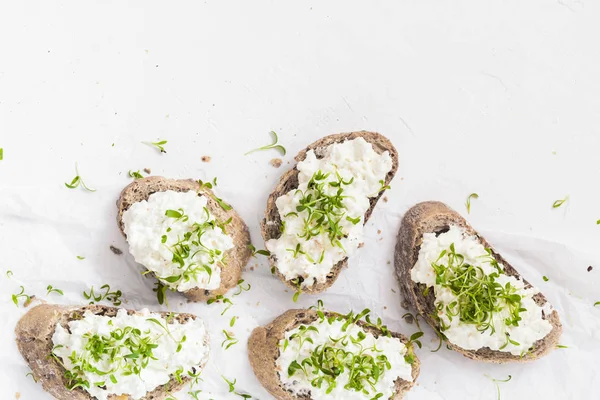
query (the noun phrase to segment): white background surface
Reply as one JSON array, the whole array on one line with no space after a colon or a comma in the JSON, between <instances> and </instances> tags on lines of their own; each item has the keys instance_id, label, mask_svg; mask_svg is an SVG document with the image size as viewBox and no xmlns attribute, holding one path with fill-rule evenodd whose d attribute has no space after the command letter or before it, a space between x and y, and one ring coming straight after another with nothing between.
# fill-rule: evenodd
<instances>
[{"instance_id":1,"label":"white background surface","mask_svg":"<svg viewBox=\"0 0 600 400\"><path fill-rule=\"evenodd\" d=\"M4 160L0 162L0 321L1 398L41 399L50 398L32 381L14 343L13 327L25 310L14 306L9 298L23 284L27 292L50 302L82 304L81 291L106 283L123 290L128 307L157 309L151 280L142 278L131 256L114 256L109 245L128 250L115 222L115 199L128 182L127 171L148 167L156 174L172 177L219 178L218 194L234 205L250 226L256 247L263 247L258 227L268 194L299 149L326 134L364 129L378 131L392 139L400 154L400 167L385 204L381 201L366 229L366 245L323 298L330 309L343 312L369 307L394 329L410 334L416 328L403 322L391 264L395 235L404 211L419 200L439 199L465 214L464 200L471 191L479 193L468 219L532 282L540 287L559 311L565 328L561 343L568 346L533 364L497 366L477 363L445 349L431 354L437 343L427 327L424 349L418 353L423 363L418 385L406 399L496 399L495 385L483 374L512 381L501 385L503 399L579 399L600 397L600 309L591 306L600 299L600 257L596 254L600 237L598 189L600 136L599 3L588 1L370 1L215 1L200 2L112 1L98 2L3 2L0 8L0 147L4 147ZM247 362L245 341L252 328L294 306L282 283L271 277L264 259L251 261L244 278L253 285L251 291L233 299L236 305L221 318L221 305L184 304L182 298L170 296L173 310L193 312L205 318L212 335L213 348L203 386L208 398L231 399L217 370L238 381L236 388L263 400L271 398L256 381ZM267 163L278 154L274 151L243 156L244 151L270 142L268 130L276 130L289 152L280 170ZM221 350L222 331L234 314L241 318L233 329L241 342L227 351ZM99 191L68 190L62 183L72 180L76 161L86 182ZM168 140L165 155L140 142L160 139ZM65 290L65 297L44 296L48 283ZM552 210L551 203L569 194L570 198L562 208ZM301 296L299 306L312 306L318 297ZM199 161L204 154L212 157L210 164ZM10 268L15 274L10 280L3 273Z\"/></svg>"}]
</instances>

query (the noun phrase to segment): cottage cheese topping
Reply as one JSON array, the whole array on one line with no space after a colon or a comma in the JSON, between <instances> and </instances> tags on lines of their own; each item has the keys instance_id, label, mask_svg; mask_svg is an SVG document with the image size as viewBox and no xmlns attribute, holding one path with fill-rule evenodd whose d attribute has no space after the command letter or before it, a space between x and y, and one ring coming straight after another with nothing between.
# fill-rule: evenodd
<instances>
[{"instance_id":1,"label":"cottage cheese topping","mask_svg":"<svg viewBox=\"0 0 600 400\"><path fill-rule=\"evenodd\" d=\"M301 277L302 286L311 286L316 282L323 283L335 264L354 253L363 237L364 214L370 206L369 198L375 196L383 189L386 175L392 168L392 160L388 152L377 154L371 145L361 137L341 143L337 143L329 146L324 157L318 160L313 150L308 151L305 160L297 164L299 184L298 189L289 192L275 201L283 224L283 232L280 238L267 241L266 248L276 257L278 270L289 280Z\"/></svg>"},{"instance_id":2,"label":"cottage cheese topping","mask_svg":"<svg viewBox=\"0 0 600 400\"><path fill-rule=\"evenodd\" d=\"M407 381L412 381L412 366L403 358L407 353L407 348L399 339L383 336L375 337L372 333L367 333L358 325L351 323L344 332L345 320L335 320L330 323L326 318L307 325L302 325L285 333L285 338L279 342L280 354L276 364L283 387L298 396L310 393L310 397L315 400L328 399L361 400L369 400L382 393L381 399L389 399L394 392L394 381L399 377ZM333 349L326 352L329 360L333 359L342 360L345 365L344 370L335 380L335 385L330 385L326 379L318 385L320 377L325 376L323 372L314 373L315 368L305 363L306 374L302 369L297 369L290 375L290 366L295 362L301 366L304 359L311 359L312 354L318 354L325 346ZM362 382L367 393L349 387L351 369L348 365L355 365L354 377L359 369L359 362L352 364L352 357L359 354L380 361L385 358L389 363L388 367L383 367L373 387L360 378L353 383ZM323 367L327 369L334 365L324 362ZM370 365L364 361L363 366Z\"/></svg>"},{"instance_id":3,"label":"cottage cheese topping","mask_svg":"<svg viewBox=\"0 0 600 400\"><path fill-rule=\"evenodd\" d=\"M234 247L233 239L224 232L207 208L207 198L192 191L184 192L166 191L152 194L148 199L133 204L123 215L124 228L131 253L137 262L156 274L157 278L170 288L179 291L185 291L196 287L210 290L218 288L221 282L220 273L225 251Z\"/></svg>"},{"instance_id":4,"label":"cottage cheese topping","mask_svg":"<svg viewBox=\"0 0 600 400\"><path fill-rule=\"evenodd\" d=\"M494 267L495 261L475 236L467 235L464 229L457 226L450 226L450 230L437 236L433 233L424 233L417 262L411 271L411 277L414 282L425 284L428 288L433 287L438 314L444 335L453 343L467 350L476 350L485 347L495 350L509 352L514 355L521 355L527 352L537 340L544 338L552 329L551 323L544 319L542 311L549 312L536 304L532 296L539 292L533 288L526 288L523 281L503 273L505 267L499 263ZM455 262L460 262L460 256L464 257L463 265L469 265L478 269L477 276L489 275L498 276L494 279L503 289L508 284L512 293L520 296L521 308L526 310L517 313L521 320L514 325L505 322L514 316L507 302L500 298L496 304L496 311L491 314L491 326L484 330L481 324L464 321L454 312L448 312L447 305L452 310L458 310L461 306L465 311L470 303L463 304L455 292L446 285L440 285L434 265L447 267L452 244L455 252L459 257ZM439 257L445 251L444 255Z\"/></svg>"},{"instance_id":5,"label":"cottage cheese topping","mask_svg":"<svg viewBox=\"0 0 600 400\"><path fill-rule=\"evenodd\" d=\"M183 376L188 376L188 372L195 374L199 373L199 366L205 363L208 356L208 336L204 324L200 319L190 320L183 325L176 321L167 325L167 321L161 315L142 310L140 315L129 315L121 308L115 317L96 315L87 311L82 319L69 322L68 330L57 324L52 340L54 347L53 352L67 370L87 383L82 385L83 389L99 400L106 400L109 395L128 395L135 399L139 399L160 385L167 383L170 379L170 375L179 373ZM137 374L133 366L144 364L141 356L128 358L136 349L143 354L149 347L152 357L147 358L147 365ZM153 319L168 328L168 332L160 325L149 320ZM112 343L103 347L99 343ZM144 342L150 346L144 347ZM113 355L113 349L117 349ZM128 370L134 373L128 374ZM179 344L181 348L177 351Z\"/></svg>"}]
</instances>

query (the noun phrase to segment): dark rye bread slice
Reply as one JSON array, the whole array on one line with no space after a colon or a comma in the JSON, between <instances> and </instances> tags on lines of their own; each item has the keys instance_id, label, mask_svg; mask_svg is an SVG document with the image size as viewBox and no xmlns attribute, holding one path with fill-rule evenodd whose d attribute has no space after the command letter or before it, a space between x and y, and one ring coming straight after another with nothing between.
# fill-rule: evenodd
<instances>
[{"instance_id":1,"label":"dark rye bread slice","mask_svg":"<svg viewBox=\"0 0 600 400\"><path fill-rule=\"evenodd\" d=\"M91 305L82 307L41 304L29 310L19 321L15 329L16 340L19 351L31 369L35 381L41 384L43 389L59 400L91 400L96 399L83 389L77 388L70 390L66 388L67 381L64 375L65 370L54 358L50 357L53 347L52 337L59 322L66 329L69 322L82 317L86 310L95 314L112 317L117 314L118 308L99 305ZM167 384L158 387L144 396L141 400L165 400L170 392L180 391L191 379L183 374L180 383L173 375ZM174 319L181 323L185 323L191 319L195 320L197 317L191 314L176 314ZM111 395L108 400L132 400L131 396ZM165 318L171 313L165 312L158 313ZM195 373L202 369L205 365L199 365ZM137 312L132 310L126 310L130 315ZM208 346L208 334L206 345Z\"/></svg>"},{"instance_id":2,"label":"dark rye bread slice","mask_svg":"<svg viewBox=\"0 0 600 400\"><path fill-rule=\"evenodd\" d=\"M313 149L317 158L324 158L328 146L361 137L371 144L378 154L388 151L392 160L392 168L385 178L385 184L389 185L398 170L398 155L397 151L389 139L378 133L363 131L358 132L335 134L324 137L311 144L303 150L294 158L297 163L304 160L308 151ZM294 168L284 173L276 187L268 198L265 216L261 224L261 231L265 242L271 239L278 239L281 235L281 221L276 204L276 200L283 195L298 187L298 170L295 165ZM342 269L347 266L347 257L333 267L325 282L321 283L317 282L311 286L302 288L303 293L316 294L325 291L336 281ZM277 264L276 258L272 255L269 259L271 267L274 267L275 275L289 287L296 290L297 286L289 280L276 268ZM383 196L383 191L376 196L370 199L370 206L364 216L364 225L368 221L379 199Z\"/></svg>"},{"instance_id":3,"label":"dark rye bread slice","mask_svg":"<svg viewBox=\"0 0 600 400\"><path fill-rule=\"evenodd\" d=\"M439 234L448 230L450 225L454 225L464 228L468 234L476 236L483 246L490 249L494 258L504 266L504 271L507 275L520 278L519 272L498 253L492 247L484 238L475 231L461 215L443 203L434 201L418 203L406 212L399 231L395 254L395 268L404 298L413 306L429 325L439 332L439 322L431 316L436 315L434 306L435 298L434 291L430 290L426 298L423 295L426 285L414 283L411 278L411 271L417 260L424 233L434 233ZM521 357L513 355L509 352L495 351L485 347L476 351L463 349L448 341L449 347L469 358L496 363L519 362L531 361L540 358L554 349L558 343L562 331L562 327L557 311L553 310L548 316L544 314L544 318L552 324L553 328L547 336L533 344L533 350ZM548 302L542 293L537 293L533 298L537 305L543 306ZM527 288L531 286L524 278L523 280Z\"/></svg>"},{"instance_id":4,"label":"dark rye bread slice","mask_svg":"<svg viewBox=\"0 0 600 400\"><path fill-rule=\"evenodd\" d=\"M311 400L309 395L297 396L293 395L282 387L276 362L280 354L279 343L284 337L285 333L303 324L310 324L319 318L315 310L299 309L290 309L264 327L258 327L254 329L248 341L248 352L249 360L255 375L264 388L278 400ZM391 399L399 400L413 387L420 371L420 361L414 354L413 347L409 346L408 351L412 353L414 360L412 367L412 382L399 378L395 380L395 392ZM357 323L366 331L378 337L382 332L376 328L365 325L362 320ZM406 344L409 340L402 334L391 332L391 335ZM340 314L332 312L325 312L326 317L335 316L340 318Z\"/></svg>"},{"instance_id":5,"label":"dark rye bread slice","mask_svg":"<svg viewBox=\"0 0 600 400\"><path fill-rule=\"evenodd\" d=\"M172 190L172 191L183 192L191 191L202 193L207 199L207 207L217 221L224 222L231 218L231 222L226 227L227 234L233 237L234 247L225 253L226 264L221 266L221 284L219 288L212 290L196 288L188 290L183 294L191 301L206 301L219 295L223 295L232 288L236 287L244 269L252 253L249 247L251 241L248 227L236 211L232 209L228 211L224 210L214 199L214 195L211 190L204 188L200 191L200 186L198 182L190 179L178 180L156 176L152 176L136 180L124 188L117 202L118 213L117 218L118 225L122 233L126 237L122 220L123 213L135 203L149 198L153 193Z\"/></svg>"}]
</instances>

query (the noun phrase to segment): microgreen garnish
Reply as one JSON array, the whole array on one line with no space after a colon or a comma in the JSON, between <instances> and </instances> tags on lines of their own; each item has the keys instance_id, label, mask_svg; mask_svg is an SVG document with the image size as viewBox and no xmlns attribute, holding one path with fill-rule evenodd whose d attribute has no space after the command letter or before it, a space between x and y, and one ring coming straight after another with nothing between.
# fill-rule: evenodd
<instances>
[{"instance_id":1,"label":"microgreen garnish","mask_svg":"<svg viewBox=\"0 0 600 400\"><path fill-rule=\"evenodd\" d=\"M8 270L6 271L6 275L9 279L13 274L12 270Z\"/></svg>"},{"instance_id":2,"label":"microgreen garnish","mask_svg":"<svg viewBox=\"0 0 600 400\"><path fill-rule=\"evenodd\" d=\"M86 300L91 300L88 304L93 304L100 301L106 300L113 303L114 306L118 306L121 305L122 301L121 299L122 293L119 289L113 292L110 291L110 286L107 284L105 284L100 287L100 290L105 290L105 293L95 294L93 285L90 289L89 293L86 293L86 291L83 291L83 295Z\"/></svg>"},{"instance_id":3,"label":"microgreen garnish","mask_svg":"<svg viewBox=\"0 0 600 400\"><path fill-rule=\"evenodd\" d=\"M251 285L248 283L247 282L245 286L244 283L245 282L243 279L239 279L237 285L238 290L237 292L233 294L233 296L237 296L241 294L241 293L245 291L249 291L251 289Z\"/></svg>"},{"instance_id":4,"label":"microgreen garnish","mask_svg":"<svg viewBox=\"0 0 600 400\"><path fill-rule=\"evenodd\" d=\"M168 306L167 296L166 295L166 291L168 287L164 285L159 281L157 281L156 283L155 281L155 286L153 289L154 292L157 293L157 300L160 305L161 305L166 302L167 306Z\"/></svg>"},{"instance_id":5,"label":"microgreen garnish","mask_svg":"<svg viewBox=\"0 0 600 400\"><path fill-rule=\"evenodd\" d=\"M177 345L176 352L180 352L182 348L183 344L186 340L186 335L184 335L178 340L173 336L169 328L170 321L174 318L174 314L172 312L165 320L164 324L158 320L154 318L149 318L145 321L151 322L157 325L163 329L168 335Z\"/></svg>"},{"instance_id":6,"label":"microgreen garnish","mask_svg":"<svg viewBox=\"0 0 600 400\"><path fill-rule=\"evenodd\" d=\"M232 210L232 207L220 198L218 197L211 191L206 192L206 189L212 189L217 186L217 178L215 177L212 182L203 182L202 180L198 180L198 183L200 187L200 191L205 192L210 195L212 199L216 201L223 210L227 211Z\"/></svg>"},{"instance_id":7,"label":"microgreen garnish","mask_svg":"<svg viewBox=\"0 0 600 400\"><path fill-rule=\"evenodd\" d=\"M508 282L504 285L498 283L497 279L503 272L498 263L493 257L491 250L487 249L488 254L487 261L497 270L490 274L485 274L481 267L477 267L464 262L464 255L456 253L454 244L451 244L448 250L443 250L436 261L431 264L436 274L436 284L448 289L458 298L448 304L436 301L436 310L438 314L447 316L450 321L457 316L464 323L476 325L478 331L484 332L490 329L492 334L496 331L493 321L493 315L507 308L509 315L504 320L505 326L518 326L521 319L520 313L526 311L522 306L522 297L519 293L517 288ZM520 343L513 341L506 332L506 343L500 349L504 349L510 343L516 346ZM450 327L444 320L439 319L441 333ZM446 263L442 262L446 256Z\"/></svg>"},{"instance_id":8,"label":"microgreen garnish","mask_svg":"<svg viewBox=\"0 0 600 400\"><path fill-rule=\"evenodd\" d=\"M268 257L270 256L270 252L267 250L257 250L255 246L251 244L248 244L248 248L250 249L252 253L251 254L252 257L256 257L257 253L259 255L262 255Z\"/></svg>"},{"instance_id":9,"label":"microgreen garnish","mask_svg":"<svg viewBox=\"0 0 600 400\"><path fill-rule=\"evenodd\" d=\"M203 236L210 230L215 230L219 229L225 234L225 227L231 220L221 223L211 218L211 215L207 207L204 207L204 220L201 222L194 222L191 227L182 237L178 235L176 243L167 243L168 239L167 235L171 230L170 225L162 236L161 241L172 253L172 262L177 267L177 271L173 275L167 276L157 276L157 278L167 285L170 289L174 289L180 284L184 282L195 281L199 281L202 275L206 276L210 283L214 269L217 268L219 263L225 263L225 253L217 248L212 248L203 241ZM184 223L189 221L189 217L182 208L175 210L171 209L165 210L165 216L173 220L170 224ZM195 256L205 256L200 260Z\"/></svg>"},{"instance_id":10,"label":"microgreen garnish","mask_svg":"<svg viewBox=\"0 0 600 400\"><path fill-rule=\"evenodd\" d=\"M231 326L229 327L233 327L234 326L236 322L238 317L237 316L233 316L230 321L229 325Z\"/></svg>"},{"instance_id":11,"label":"microgreen garnish","mask_svg":"<svg viewBox=\"0 0 600 400\"><path fill-rule=\"evenodd\" d=\"M600 219L598 220L597 220L596 224L599 225L600 225Z\"/></svg>"},{"instance_id":12,"label":"microgreen garnish","mask_svg":"<svg viewBox=\"0 0 600 400\"><path fill-rule=\"evenodd\" d=\"M301 285L303 281L303 279L302 277L298 277L291 280L290 281L296 288L296 290L294 294L292 299L295 304L302 292L302 288Z\"/></svg>"},{"instance_id":13,"label":"microgreen garnish","mask_svg":"<svg viewBox=\"0 0 600 400\"><path fill-rule=\"evenodd\" d=\"M48 295L53 292L57 293L61 295L64 295L63 291L57 288L55 288L51 285L48 285L47 288L47 295Z\"/></svg>"},{"instance_id":14,"label":"microgreen garnish","mask_svg":"<svg viewBox=\"0 0 600 400\"><path fill-rule=\"evenodd\" d=\"M3 148L0 148L0 161L3 160Z\"/></svg>"},{"instance_id":15,"label":"microgreen garnish","mask_svg":"<svg viewBox=\"0 0 600 400\"><path fill-rule=\"evenodd\" d=\"M282 153L281 154L285 156L286 154L286 150L282 145L278 144L278 137L276 131L272 131L270 132L273 138L273 143L269 145L261 146L263 147L256 148L245 153L244 155L247 155L257 151L262 151L264 150L275 149Z\"/></svg>"},{"instance_id":16,"label":"microgreen garnish","mask_svg":"<svg viewBox=\"0 0 600 400\"><path fill-rule=\"evenodd\" d=\"M594 303L594 307L599 306L600 306L600 301L598 301Z\"/></svg>"},{"instance_id":17,"label":"microgreen garnish","mask_svg":"<svg viewBox=\"0 0 600 400\"><path fill-rule=\"evenodd\" d=\"M31 301L31 296L28 295L24 293L24 287L20 286L21 291L17 294L13 294L12 296L12 300L14 304L18 307L19 305L19 300L20 298L24 298L23 306L24 306L28 305Z\"/></svg>"},{"instance_id":18,"label":"microgreen garnish","mask_svg":"<svg viewBox=\"0 0 600 400\"><path fill-rule=\"evenodd\" d=\"M543 276L543 280L546 282L550 280L549 279L547 276Z\"/></svg>"},{"instance_id":19,"label":"microgreen garnish","mask_svg":"<svg viewBox=\"0 0 600 400\"><path fill-rule=\"evenodd\" d=\"M223 296L224 295L217 295L216 297L212 298L207 301L207 304L212 304L216 302L222 302L223 304L227 304L227 305L222 312L221 315L225 314L227 310L233 306L233 302L228 298Z\"/></svg>"},{"instance_id":20,"label":"microgreen garnish","mask_svg":"<svg viewBox=\"0 0 600 400\"><path fill-rule=\"evenodd\" d=\"M36 381L36 384L38 380L36 378L33 374L34 373L30 372L25 375L26 377L31 376L35 383Z\"/></svg>"},{"instance_id":21,"label":"microgreen garnish","mask_svg":"<svg viewBox=\"0 0 600 400\"><path fill-rule=\"evenodd\" d=\"M554 208L558 208L562 206L568 199L568 196L563 199L555 201L552 206Z\"/></svg>"},{"instance_id":22,"label":"microgreen garnish","mask_svg":"<svg viewBox=\"0 0 600 400\"><path fill-rule=\"evenodd\" d=\"M79 164L75 163L76 176L73 178L70 184L66 183L65 184L66 187L70 189L74 189L78 187L80 184L87 190L91 192L95 192L97 190L87 186L81 177L78 170L78 165Z\"/></svg>"},{"instance_id":23,"label":"microgreen garnish","mask_svg":"<svg viewBox=\"0 0 600 400\"><path fill-rule=\"evenodd\" d=\"M80 260L84 260L86 258L83 256L78 256L80 255L76 256L76 258Z\"/></svg>"},{"instance_id":24,"label":"microgreen garnish","mask_svg":"<svg viewBox=\"0 0 600 400\"><path fill-rule=\"evenodd\" d=\"M478 199L479 197L480 196L476 193L471 193L467 198L465 205L466 205L467 212L470 214L471 206L471 199Z\"/></svg>"},{"instance_id":25,"label":"microgreen garnish","mask_svg":"<svg viewBox=\"0 0 600 400\"><path fill-rule=\"evenodd\" d=\"M379 319L377 324L373 323L369 317L370 310L366 309L357 314L351 311L347 315L325 314L322 308L323 302L319 300L316 307L310 309L316 309L320 322L332 324L335 320L345 322L341 328L342 336L334 338L330 336L327 342L315 347L310 334L319 333L319 329L313 325L301 325L287 338L279 344L284 352L293 340L299 350L308 343L314 345L310 348L308 357L301 359L294 360L288 365L287 373L290 378L298 374L305 375L313 387L324 387L328 394L341 383L340 379L348 380L344 384L344 389L369 395L373 399L379 399L383 397L383 393L372 393L377 383L382 377L386 370L391 370L391 364L386 355L381 352L376 346L369 346L363 345L367 335L362 327L355 336L348 329L351 325L355 325L364 318L363 325L375 327L380 330L382 335L390 337L392 335ZM349 342L357 345L359 350L351 351L347 350ZM407 352L412 352L410 342L407 346Z\"/></svg>"},{"instance_id":26,"label":"microgreen garnish","mask_svg":"<svg viewBox=\"0 0 600 400\"><path fill-rule=\"evenodd\" d=\"M499 383L504 383L509 382L512 378L511 374L510 376L509 374L508 377L509 378L502 380L495 379L490 376L486 374L484 375L491 380L495 385L497 390L497 399L499 400L501 399L500 392L500 388Z\"/></svg>"},{"instance_id":27,"label":"microgreen garnish","mask_svg":"<svg viewBox=\"0 0 600 400\"><path fill-rule=\"evenodd\" d=\"M240 341L234 337L234 334L229 332L225 330L222 331L226 338L222 343L221 346L226 348L224 349L227 350L232 346L238 343Z\"/></svg>"},{"instance_id":28,"label":"microgreen garnish","mask_svg":"<svg viewBox=\"0 0 600 400\"><path fill-rule=\"evenodd\" d=\"M167 142L166 140L159 140L161 141L153 142L141 142L143 143L152 146L156 147L161 153L166 153L166 149L165 151L164 146Z\"/></svg>"},{"instance_id":29,"label":"microgreen garnish","mask_svg":"<svg viewBox=\"0 0 600 400\"><path fill-rule=\"evenodd\" d=\"M143 176L140 172L140 170L136 171L129 170L127 175L135 180L144 178L143 177Z\"/></svg>"},{"instance_id":30,"label":"microgreen garnish","mask_svg":"<svg viewBox=\"0 0 600 400\"><path fill-rule=\"evenodd\" d=\"M557 343L556 348L565 349L569 347L564 345L558 344Z\"/></svg>"}]
</instances>

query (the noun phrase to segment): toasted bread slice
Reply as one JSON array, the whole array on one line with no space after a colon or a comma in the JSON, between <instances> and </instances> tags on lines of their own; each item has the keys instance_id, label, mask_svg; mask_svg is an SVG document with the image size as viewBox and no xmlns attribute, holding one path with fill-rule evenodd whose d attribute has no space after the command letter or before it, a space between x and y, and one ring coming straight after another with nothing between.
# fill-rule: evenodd
<instances>
[{"instance_id":1,"label":"toasted bread slice","mask_svg":"<svg viewBox=\"0 0 600 400\"><path fill-rule=\"evenodd\" d=\"M218 289L210 290L194 288L183 293L190 301L206 301L219 295L224 295L227 291L236 286L252 253L249 247L251 240L248 228L243 220L235 210L225 210L220 206L211 190L204 187L201 189L198 182L190 179L182 180L177 180L156 176L151 176L134 181L124 188L117 202L118 213L117 218L118 225L122 233L126 236L122 219L123 214L132 204L149 198L153 193L166 191L170 190L180 192L194 191L204 195L207 199L207 207L216 220L222 223L231 218L231 222L227 226L227 234L231 235L235 246L225 253L226 264L221 266L221 283Z\"/></svg>"},{"instance_id":2,"label":"toasted bread slice","mask_svg":"<svg viewBox=\"0 0 600 400\"><path fill-rule=\"evenodd\" d=\"M35 381L41 384L46 391L59 400L95 400L86 390L79 388L69 390L66 386L65 370L51 355L53 348L52 337L59 322L65 329L70 321L81 318L86 311L90 311L95 314L113 317L117 314L118 308L99 305L93 305L80 307L45 304L41 304L29 310L18 322L15 331L17 345L21 354L31 369ZM142 400L162 400L168 397L168 392L175 392L182 389L191 379L183 374L180 383L173 375L167 384L158 387L144 396ZM175 315L174 319L183 324L191 319L196 319L195 315L182 313ZM129 396L110 395L109 400L132 400ZM170 313L161 312L161 316L166 318ZM130 315L137 312L130 310L126 310ZM205 365L199 365L198 370L202 369Z\"/></svg>"},{"instance_id":3,"label":"toasted bread slice","mask_svg":"<svg viewBox=\"0 0 600 400\"><path fill-rule=\"evenodd\" d=\"M333 144L355 139L361 137L371 144L378 154L388 151L392 160L392 168L385 178L385 185L389 185L398 170L398 152L388 139L379 133L360 131L358 132L335 134L324 137L311 144L303 150L294 158L297 163L304 160L308 151L313 150L318 158L324 158L327 147ZM278 239L281 235L281 221L276 203L279 197L298 187L298 169L294 167L283 175L268 199L264 218L261 224L262 235L265 242L271 239ZM315 282L312 286L302 288L302 293L314 294L321 293L330 287L337 279L342 269L347 266L348 257L335 264L324 283ZM286 280L285 276L278 271L276 258L272 255L269 260L276 276L289 287L296 290L297 286L290 280ZM364 216L364 225L368 221L379 199L383 194L383 190L375 197L370 198L370 206Z\"/></svg>"},{"instance_id":4,"label":"toasted bread slice","mask_svg":"<svg viewBox=\"0 0 600 400\"><path fill-rule=\"evenodd\" d=\"M280 354L279 342L285 337L285 333L303 324L310 324L320 318L315 310L301 309L290 309L264 327L258 327L254 329L248 341L248 352L249 360L255 375L266 390L278 400L311 400L310 396L303 396L299 397L294 395L282 386L276 362ZM410 390L415 383L420 371L420 360L414 355L413 346L409 344L408 351L413 355L412 372L412 382L399 378L395 380L395 391L392 400L400 400L406 392ZM379 336L383 333L377 328L365 325L363 321L358 321L358 325L375 336ZM408 344L408 339L402 334L391 332L392 337L399 339L403 344ZM340 318L340 314L332 312L323 312L327 318L333 316Z\"/></svg>"},{"instance_id":5,"label":"toasted bread slice","mask_svg":"<svg viewBox=\"0 0 600 400\"><path fill-rule=\"evenodd\" d=\"M462 216L441 202L430 201L417 204L408 210L404 217L399 231L395 254L395 267L403 296L436 332L440 332L439 322L432 316L436 315L434 290L430 290L424 298L425 285L416 283L411 278L411 270L417 261L424 233L434 233L438 234L447 231L450 225L455 225L465 229L469 235L475 235L483 246L491 250L493 258L504 266L504 274L519 278L519 273L499 254L495 251L486 240L474 230ZM553 310L547 315L543 313L543 318L551 323L552 329L544 338L535 342L532 350L522 356L514 355L509 352L497 351L485 347L476 351L464 349L448 341L448 346L452 349L459 352L468 358L496 363L523 362L537 359L547 354L555 348L561 335L562 328L557 311ZM537 293L533 298L536 304L543 306L548 302L542 293ZM532 286L523 279L526 287Z\"/></svg>"}]
</instances>

